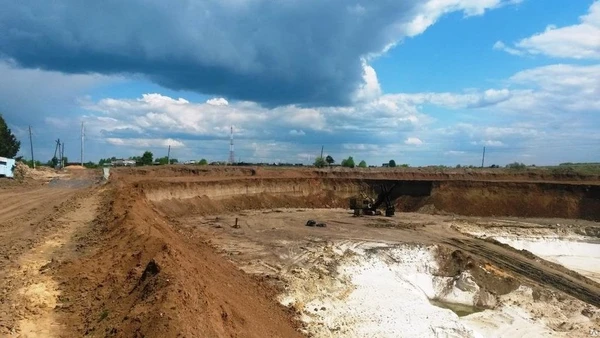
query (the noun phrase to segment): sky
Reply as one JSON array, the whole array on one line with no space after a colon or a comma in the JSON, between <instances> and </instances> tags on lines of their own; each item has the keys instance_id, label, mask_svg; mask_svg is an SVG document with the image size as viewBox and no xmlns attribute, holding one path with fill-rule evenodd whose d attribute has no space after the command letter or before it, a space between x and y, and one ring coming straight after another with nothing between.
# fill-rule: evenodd
<instances>
[{"instance_id":1,"label":"sky","mask_svg":"<svg viewBox=\"0 0 600 338\"><path fill-rule=\"evenodd\" d=\"M349 156L376 166L391 160L416 166L433 165L481 165L482 153L486 149L485 165L519 162L538 165L600 161L600 0L327 0L205 0L181 0L176 2L153 0L82 2L78 0L0 0L0 112L22 143L20 154L30 159L29 127L33 130L34 157L46 163L53 155L57 138L65 143L65 154L72 161L80 161L81 123L85 124L85 162L113 156L124 158L152 151L156 157L165 156L170 145L172 157L183 160L227 161L231 126L234 130L235 155L237 162L312 163L322 150L338 162Z\"/></svg>"}]
</instances>

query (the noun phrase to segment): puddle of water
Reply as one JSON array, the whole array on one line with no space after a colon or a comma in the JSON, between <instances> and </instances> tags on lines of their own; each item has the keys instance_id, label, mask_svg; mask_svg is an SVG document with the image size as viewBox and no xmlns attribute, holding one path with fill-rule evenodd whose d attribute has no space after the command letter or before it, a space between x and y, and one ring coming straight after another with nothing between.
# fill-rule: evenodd
<instances>
[{"instance_id":1,"label":"puddle of water","mask_svg":"<svg viewBox=\"0 0 600 338\"><path fill-rule=\"evenodd\" d=\"M484 309L473 306L466 305L462 304L450 303L437 300L434 299L429 301L434 306L450 310L457 314L460 318L471 314L484 311Z\"/></svg>"}]
</instances>

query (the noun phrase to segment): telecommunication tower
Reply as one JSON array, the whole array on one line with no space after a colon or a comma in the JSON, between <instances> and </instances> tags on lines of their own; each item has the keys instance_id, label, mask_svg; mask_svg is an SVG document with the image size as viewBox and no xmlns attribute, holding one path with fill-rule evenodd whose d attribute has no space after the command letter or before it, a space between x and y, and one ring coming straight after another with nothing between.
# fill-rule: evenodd
<instances>
[{"instance_id":1,"label":"telecommunication tower","mask_svg":"<svg viewBox=\"0 0 600 338\"><path fill-rule=\"evenodd\" d=\"M229 160L229 164L234 164L235 162L234 147L233 130L233 126L231 126L230 133L230 141Z\"/></svg>"}]
</instances>

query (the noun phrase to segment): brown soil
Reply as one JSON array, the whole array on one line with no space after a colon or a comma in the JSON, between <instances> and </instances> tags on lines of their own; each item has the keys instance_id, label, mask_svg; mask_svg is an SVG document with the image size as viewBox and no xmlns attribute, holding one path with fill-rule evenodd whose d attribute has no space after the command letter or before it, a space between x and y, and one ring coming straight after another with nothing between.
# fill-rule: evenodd
<instances>
[{"instance_id":1,"label":"brown soil","mask_svg":"<svg viewBox=\"0 0 600 338\"><path fill-rule=\"evenodd\" d=\"M105 199L98 223L98 241L88 244L94 247L94 254L64 263L56 273L65 287L65 293L71 295L63 308L64 320L81 323L71 332L73 336L89 335L96 336L112 335L116 336L183 337L201 336L210 337L290 337L297 336L291 314L274 302L272 298L274 291L254 277L245 274L230 263L223 260L204 242L184 242L172 228L137 191L128 191L130 187L116 182L113 187L113 193Z\"/></svg>"},{"instance_id":2,"label":"brown soil","mask_svg":"<svg viewBox=\"0 0 600 338\"><path fill-rule=\"evenodd\" d=\"M349 197L359 192L375 190L382 180L389 184L398 180L414 181L399 201L399 209L412 211L432 206L429 210L466 215L531 216L600 219L600 203L597 177L557 176L544 172L470 171L448 172L395 170L363 171L254 168L165 166L154 168L112 168L110 183L97 186L98 171L74 170L67 176L43 185L32 181L8 186L0 192L0 200L10 201L0 205L0 275L2 298L0 305L0 334L26 332L26 320L41 318L49 325L59 323L62 337L100 336L137 337L300 337L293 313L275 300L279 286L267 277L243 272L236 264L220 254L219 245L229 238L239 238L237 231L252 235L251 241L310 238L316 229L302 226L294 230L265 228L260 233L260 224L241 224L241 230L229 227L234 221L233 211L242 219L249 209L261 209L313 207L326 208L345 207ZM540 263L537 258L503 246L462 235L456 231L449 236L450 227L437 227L418 220L428 215L419 214L414 220L391 226L354 226L345 219L334 220L318 230L322 235L355 240L368 238L443 245L457 262L448 271L468 268L496 294L508 292L520 281L565 293L595 306L600 306L600 285L561 267ZM56 290L46 292L48 301L31 312L31 300L17 296L25 287L40 284L56 286ZM41 268L45 278L33 273L24 278L12 278L19 270L22 257L47 262ZM30 254L54 236L61 239L60 249L50 250L43 257ZM209 230L188 222L200 222L189 217L213 217ZM500 271L492 279L474 266ZM223 214L230 215L226 222L213 218ZM14 308L26 309L15 316ZM72 184L84 181L94 185Z\"/></svg>"}]
</instances>

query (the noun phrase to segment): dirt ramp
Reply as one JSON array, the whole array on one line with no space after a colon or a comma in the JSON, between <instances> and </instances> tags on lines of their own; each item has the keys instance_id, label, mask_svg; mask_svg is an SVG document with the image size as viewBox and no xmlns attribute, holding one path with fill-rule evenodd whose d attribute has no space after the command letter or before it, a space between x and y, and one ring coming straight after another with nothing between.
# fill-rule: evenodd
<instances>
[{"instance_id":1,"label":"dirt ramp","mask_svg":"<svg viewBox=\"0 0 600 338\"><path fill-rule=\"evenodd\" d=\"M88 245L94 252L80 260L64 263L57 275L61 277L62 289L73 298L66 299L62 309L66 321L83 323L70 336L165 337L291 337L298 336L290 313L274 301L275 292L263 283L239 270L231 263L220 257L205 243L193 243L175 232L143 197L142 193L126 185L115 188L114 193L105 200L101 218L97 220L98 233L88 237Z\"/></svg>"}]
</instances>

